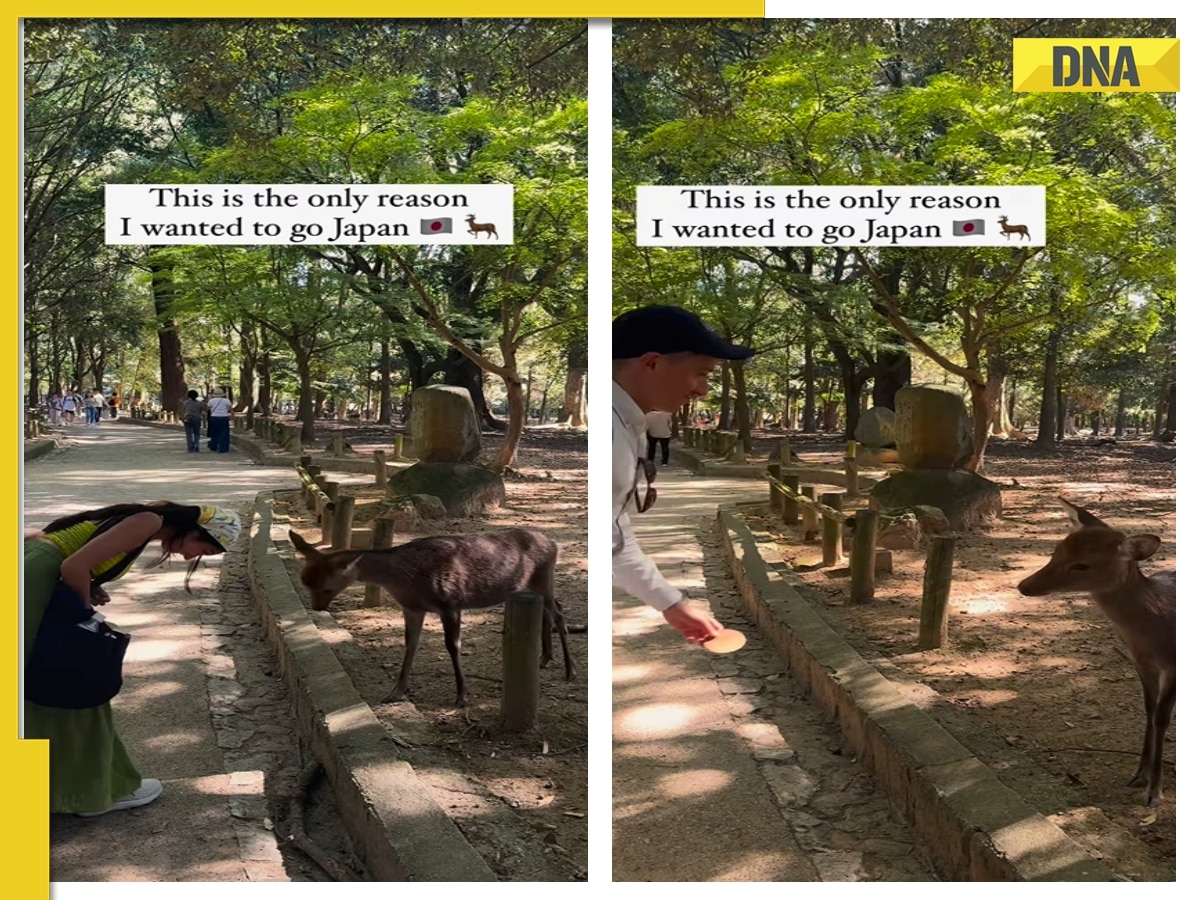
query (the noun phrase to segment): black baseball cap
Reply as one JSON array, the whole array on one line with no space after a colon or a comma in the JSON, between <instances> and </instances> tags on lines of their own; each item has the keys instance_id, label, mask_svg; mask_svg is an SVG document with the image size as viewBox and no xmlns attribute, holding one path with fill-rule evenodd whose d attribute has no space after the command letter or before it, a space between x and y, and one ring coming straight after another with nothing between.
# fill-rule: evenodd
<instances>
[{"instance_id":1,"label":"black baseball cap","mask_svg":"<svg viewBox=\"0 0 1200 900\"><path fill-rule=\"evenodd\" d=\"M742 360L753 356L755 351L726 342L708 328L697 314L676 306L652 305L623 313L613 321L613 359L636 358L651 352L662 354L688 352L724 360Z\"/></svg>"}]
</instances>

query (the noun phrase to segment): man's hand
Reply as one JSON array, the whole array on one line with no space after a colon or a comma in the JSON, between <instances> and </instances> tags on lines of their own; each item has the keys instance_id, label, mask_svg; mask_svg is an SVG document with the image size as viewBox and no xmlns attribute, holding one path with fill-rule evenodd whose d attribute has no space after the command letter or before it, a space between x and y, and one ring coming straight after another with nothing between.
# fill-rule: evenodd
<instances>
[{"instance_id":1,"label":"man's hand","mask_svg":"<svg viewBox=\"0 0 1200 900\"><path fill-rule=\"evenodd\" d=\"M91 589L90 601L93 607L105 605L112 599L101 585L93 585Z\"/></svg>"},{"instance_id":2,"label":"man's hand","mask_svg":"<svg viewBox=\"0 0 1200 900\"><path fill-rule=\"evenodd\" d=\"M711 616L694 609L684 602L679 602L667 608L662 614L668 623L679 632L690 643L701 644L723 630L723 626Z\"/></svg>"}]
</instances>

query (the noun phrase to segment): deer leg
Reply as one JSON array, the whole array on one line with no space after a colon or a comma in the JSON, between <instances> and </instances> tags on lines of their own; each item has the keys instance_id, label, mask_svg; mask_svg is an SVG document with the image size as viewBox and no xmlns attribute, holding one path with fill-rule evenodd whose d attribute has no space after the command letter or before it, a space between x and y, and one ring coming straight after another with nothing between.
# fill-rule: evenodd
<instances>
[{"instance_id":1,"label":"deer leg","mask_svg":"<svg viewBox=\"0 0 1200 900\"><path fill-rule=\"evenodd\" d=\"M457 610L451 610L441 614L446 648L449 654L456 682L456 706L461 708L468 706L465 681L460 664L461 632L461 612Z\"/></svg>"},{"instance_id":2,"label":"deer leg","mask_svg":"<svg viewBox=\"0 0 1200 900\"><path fill-rule=\"evenodd\" d=\"M555 624L560 636L560 641L564 659L565 673L565 681L574 681L574 669L569 650L567 636L568 630L560 602L555 597L552 601L552 606Z\"/></svg>"},{"instance_id":3,"label":"deer leg","mask_svg":"<svg viewBox=\"0 0 1200 900\"><path fill-rule=\"evenodd\" d=\"M552 639L553 621L552 613L547 601L543 598L543 605L542 630L541 637L541 648L542 652L540 662L540 666L544 668L552 661L552 649L553 643Z\"/></svg>"},{"instance_id":4,"label":"deer leg","mask_svg":"<svg viewBox=\"0 0 1200 900\"><path fill-rule=\"evenodd\" d=\"M1175 687L1173 676L1160 693L1153 715L1154 737L1147 789L1146 803L1147 807L1156 807L1162 804L1163 754L1166 733L1169 727L1175 701Z\"/></svg>"},{"instance_id":5,"label":"deer leg","mask_svg":"<svg viewBox=\"0 0 1200 900\"><path fill-rule=\"evenodd\" d=\"M406 698L407 693L408 679L420 642L425 616L425 611L403 608L405 627L405 653L400 673L392 692L384 699L384 703L398 702Z\"/></svg>"}]
</instances>

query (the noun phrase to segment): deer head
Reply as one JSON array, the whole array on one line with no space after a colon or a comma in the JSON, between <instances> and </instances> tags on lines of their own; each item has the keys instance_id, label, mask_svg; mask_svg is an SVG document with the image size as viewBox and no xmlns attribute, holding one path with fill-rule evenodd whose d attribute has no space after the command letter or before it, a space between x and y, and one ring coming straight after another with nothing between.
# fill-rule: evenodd
<instances>
[{"instance_id":1,"label":"deer head","mask_svg":"<svg viewBox=\"0 0 1200 900\"><path fill-rule=\"evenodd\" d=\"M340 592L358 579L358 562L361 554L351 554L344 551L324 552L319 550L294 531L289 530L289 539L306 561L300 573L301 581L309 590L314 610L321 611L327 609Z\"/></svg>"},{"instance_id":2,"label":"deer head","mask_svg":"<svg viewBox=\"0 0 1200 900\"><path fill-rule=\"evenodd\" d=\"M1103 592L1120 588L1137 570L1137 562L1151 557L1161 544L1160 537L1148 534L1126 536L1087 511L1061 498L1072 524L1072 532L1057 545L1048 563L1040 570L1021 581L1017 588L1025 596L1042 596L1057 592Z\"/></svg>"}]
</instances>

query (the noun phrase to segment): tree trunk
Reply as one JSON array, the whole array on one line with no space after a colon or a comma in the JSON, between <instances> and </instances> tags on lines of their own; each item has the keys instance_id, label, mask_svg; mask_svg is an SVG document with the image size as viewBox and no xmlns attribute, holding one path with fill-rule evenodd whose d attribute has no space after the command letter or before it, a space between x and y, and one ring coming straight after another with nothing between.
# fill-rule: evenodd
<instances>
[{"instance_id":1,"label":"tree trunk","mask_svg":"<svg viewBox=\"0 0 1200 900\"><path fill-rule=\"evenodd\" d=\"M526 411L532 409L532 396L534 381L534 374L535 366L531 362L527 376L525 390L525 407Z\"/></svg>"},{"instance_id":2,"label":"tree trunk","mask_svg":"<svg viewBox=\"0 0 1200 900\"><path fill-rule=\"evenodd\" d=\"M586 336L582 339L574 339L568 344L566 354L567 372L563 407L557 420L561 423L568 423L573 427L581 427L583 423L583 391L588 359Z\"/></svg>"},{"instance_id":3,"label":"tree trunk","mask_svg":"<svg viewBox=\"0 0 1200 900\"><path fill-rule=\"evenodd\" d=\"M898 390L911 383L912 363L911 355L904 350L880 350L877 357L877 366L872 388L872 406L885 408L895 411L895 396Z\"/></svg>"},{"instance_id":4,"label":"tree trunk","mask_svg":"<svg viewBox=\"0 0 1200 900\"><path fill-rule=\"evenodd\" d=\"M272 413L271 400L272 385L271 380L270 357L266 344L260 342L261 351L258 356L256 363L258 387L257 410L261 415L268 416Z\"/></svg>"},{"instance_id":5,"label":"tree trunk","mask_svg":"<svg viewBox=\"0 0 1200 900\"><path fill-rule=\"evenodd\" d=\"M314 397L313 383L310 360L300 348L293 346L296 358L299 388L298 416L301 423L301 442L315 442L315 405L319 398Z\"/></svg>"},{"instance_id":6,"label":"tree trunk","mask_svg":"<svg viewBox=\"0 0 1200 900\"><path fill-rule=\"evenodd\" d=\"M980 385L972 381L969 385L972 402L973 432L973 446L971 455L964 467L968 471L980 474L985 453L989 430L991 399L989 388L987 384Z\"/></svg>"},{"instance_id":7,"label":"tree trunk","mask_svg":"<svg viewBox=\"0 0 1200 900\"><path fill-rule=\"evenodd\" d=\"M187 389L181 344L172 313L172 308L175 294L172 265L153 260L150 264L151 274L151 285L156 316L159 348L162 407L172 411L179 408L186 396Z\"/></svg>"},{"instance_id":8,"label":"tree trunk","mask_svg":"<svg viewBox=\"0 0 1200 900\"><path fill-rule=\"evenodd\" d=\"M733 412L731 395L732 383L729 361L722 361L721 368L721 392L719 417L717 426L718 430L727 430L731 429Z\"/></svg>"},{"instance_id":9,"label":"tree trunk","mask_svg":"<svg viewBox=\"0 0 1200 900\"><path fill-rule=\"evenodd\" d=\"M845 398L846 416L845 439L852 439L861 414L863 394L863 383L859 378L852 361L847 355L840 360L840 367L842 371L842 386Z\"/></svg>"},{"instance_id":10,"label":"tree trunk","mask_svg":"<svg viewBox=\"0 0 1200 900\"><path fill-rule=\"evenodd\" d=\"M745 381L744 359L730 362L736 393L736 412L735 416L738 434L738 439L746 453L751 453L752 434L751 429L752 423Z\"/></svg>"},{"instance_id":11,"label":"tree trunk","mask_svg":"<svg viewBox=\"0 0 1200 900\"><path fill-rule=\"evenodd\" d=\"M822 430L826 432L832 432L837 428L839 401L831 399L825 402L822 412Z\"/></svg>"},{"instance_id":12,"label":"tree trunk","mask_svg":"<svg viewBox=\"0 0 1200 900\"><path fill-rule=\"evenodd\" d=\"M381 340L380 355L380 369L379 412L376 423L383 425L390 425L392 421L392 362L390 350L390 341L386 335Z\"/></svg>"},{"instance_id":13,"label":"tree trunk","mask_svg":"<svg viewBox=\"0 0 1200 900\"><path fill-rule=\"evenodd\" d=\"M1114 437L1123 437L1127 427L1127 395L1125 387L1120 387L1118 391L1117 406L1114 422Z\"/></svg>"},{"instance_id":14,"label":"tree trunk","mask_svg":"<svg viewBox=\"0 0 1200 900\"><path fill-rule=\"evenodd\" d=\"M801 429L804 434L811 434L817 432L816 405L816 398L817 390L815 372L814 347L813 327L811 321L806 320L804 328L804 359L803 368L804 400Z\"/></svg>"},{"instance_id":15,"label":"tree trunk","mask_svg":"<svg viewBox=\"0 0 1200 900\"><path fill-rule=\"evenodd\" d=\"M583 424L582 411L582 403L585 369L568 369L564 394L564 403L558 419L559 423L568 423L573 427L579 427Z\"/></svg>"},{"instance_id":16,"label":"tree trunk","mask_svg":"<svg viewBox=\"0 0 1200 900\"><path fill-rule=\"evenodd\" d=\"M453 347L447 350L446 384L466 388L471 396L481 420L490 428L497 430L505 427L505 423L493 414L486 401L483 390L483 372L477 364Z\"/></svg>"},{"instance_id":17,"label":"tree trunk","mask_svg":"<svg viewBox=\"0 0 1200 900\"><path fill-rule=\"evenodd\" d=\"M1176 381L1171 378L1167 390L1167 398L1163 428L1157 437L1161 440L1174 440L1176 433Z\"/></svg>"},{"instance_id":18,"label":"tree trunk","mask_svg":"<svg viewBox=\"0 0 1200 900\"><path fill-rule=\"evenodd\" d=\"M503 441L496 458L490 467L495 472L502 473L516 462L517 448L522 434L525 417L525 404L524 385L515 370L504 378L508 408L508 418Z\"/></svg>"},{"instance_id":19,"label":"tree trunk","mask_svg":"<svg viewBox=\"0 0 1200 900\"><path fill-rule=\"evenodd\" d=\"M1061 337L1061 327L1056 323L1052 329L1045 348L1042 387L1042 396L1036 445L1043 449L1052 449L1055 445L1056 440L1062 440L1062 426L1061 391L1058 381L1057 371L1059 342ZM1052 310L1057 308L1056 300L1052 305Z\"/></svg>"},{"instance_id":20,"label":"tree trunk","mask_svg":"<svg viewBox=\"0 0 1200 900\"><path fill-rule=\"evenodd\" d=\"M238 368L238 392L234 411L250 410L254 401L254 373L257 360L257 354L255 346L253 324L245 321L239 332L240 350Z\"/></svg>"},{"instance_id":21,"label":"tree trunk","mask_svg":"<svg viewBox=\"0 0 1200 900\"><path fill-rule=\"evenodd\" d=\"M39 384L40 374L40 356L38 350L38 341L36 336L31 335L26 338L26 357L30 371L29 389L25 402L30 406L36 406L40 398ZM49 393L54 393L52 388ZM30 332L27 327L27 335Z\"/></svg>"}]
</instances>

